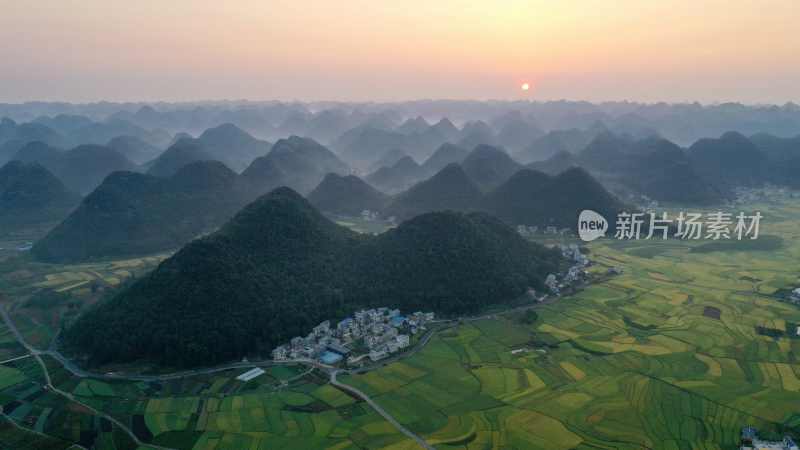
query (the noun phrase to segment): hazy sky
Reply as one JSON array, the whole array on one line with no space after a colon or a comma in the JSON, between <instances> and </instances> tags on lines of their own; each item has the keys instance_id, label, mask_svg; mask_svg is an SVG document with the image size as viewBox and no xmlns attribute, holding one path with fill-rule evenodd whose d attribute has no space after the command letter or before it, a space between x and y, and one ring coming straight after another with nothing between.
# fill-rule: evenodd
<instances>
[{"instance_id":1,"label":"hazy sky","mask_svg":"<svg viewBox=\"0 0 800 450\"><path fill-rule=\"evenodd\" d=\"M232 0L0 0L0 103L33 100L198 100L203 99L396 100L434 98L556 99L670 101L800 102L800 3L796 0L464 0L320 0L316 1ZM533 87L525 93L519 87L526 81Z\"/></svg>"}]
</instances>

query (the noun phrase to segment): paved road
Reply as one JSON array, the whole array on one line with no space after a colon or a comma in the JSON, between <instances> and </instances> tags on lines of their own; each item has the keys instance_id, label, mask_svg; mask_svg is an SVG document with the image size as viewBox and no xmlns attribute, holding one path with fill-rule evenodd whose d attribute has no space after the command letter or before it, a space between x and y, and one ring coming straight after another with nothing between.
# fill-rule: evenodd
<instances>
[{"instance_id":1,"label":"paved road","mask_svg":"<svg viewBox=\"0 0 800 450\"><path fill-rule=\"evenodd\" d=\"M0 361L0 365L4 364L23 359L33 356L31 355L33 354L27 353L24 355L12 358L2 361Z\"/></svg>"},{"instance_id":2,"label":"paved road","mask_svg":"<svg viewBox=\"0 0 800 450\"><path fill-rule=\"evenodd\" d=\"M4 306L0 305L0 313L6 325L12 332L20 344L24 346L29 353L34 357L40 366L44 375L46 383L43 389L51 391L89 410L98 416L106 419L130 436L130 437L139 447L152 448L159 450L176 450L171 448L149 444L142 441L133 432L130 428L112 416L100 411L89 405L75 398L73 394L59 389L53 385L46 365L41 357L43 353L31 346L23 337L14 324Z\"/></svg>"},{"instance_id":3,"label":"paved road","mask_svg":"<svg viewBox=\"0 0 800 450\"><path fill-rule=\"evenodd\" d=\"M423 439L402 425L398 421L367 395L355 387L342 383L337 380L338 370L335 370L330 373L330 383L338 388L349 392L357 396L363 400L368 404L379 414L402 433L416 442L421 447L428 450L434 450L434 448Z\"/></svg>"},{"instance_id":4,"label":"paved road","mask_svg":"<svg viewBox=\"0 0 800 450\"><path fill-rule=\"evenodd\" d=\"M118 373L94 373L83 369L59 352L52 343L48 350L38 350L27 343L9 316L5 308L0 305L0 312L6 324L16 338L39 363L44 371L48 388L74 402L82 405L115 424L127 433L139 445L159 449L169 450L168 448L142 443L133 432L114 418L79 401L70 393L59 390L52 385L41 355L47 355L59 362L66 370L76 377L83 378L153 382L170 380L201 375L206 375L239 368L265 367L279 365L293 365L300 364L319 369L329 374L331 384L361 398L385 419L402 433L412 439L424 449L434 449L426 441L406 428L366 394L354 387L339 382L336 377L339 373L360 374L411 356L422 350L429 342L435 333L464 321L474 321L493 317L501 313L516 312L534 308L554 302L558 298L549 298L542 302L530 304L496 313L455 319L435 320L436 323L450 324L441 328L429 330L411 350L383 360L379 364L348 370L343 370L308 359L285 361L263 360L235 362L207 368L157 375L133 375Z\"/></svg>"},{"instance_id":5,"label":"paved road","mask_svg":"<svg viewBox=\"0 0 800 450\"><path fill-rule=\"evenodd\" d=\"M171 449L144 443L129 429L116 419L83 403L75 398L73 394L60 390L51 384L48 371L40 355L47 355L55 359L67 370L77 377L84 378L88 377L102 379L144 381L161 381L205 374L209 374L239 368L250 368L256 366L265 366L285 364L303 364L313 368L321 369L329 374L331 384L355 395L362 399L385 419L402 433L415 441L423 448L433 450L432 446L428 445L423 439L406 428L366 394L354 387L339 382L336 377L340 371L331 366L311 360L277 361L273 360L238 362L210 368L186 371L162 375L133 375L92 373L84 370L57 351L53 350L40 351L29 344L23 337L14 324L4 307L0 306L0 314L8 327L22 346L40 363L46 379L46 388L66 398L87 408L96 414L109 420L127 433L138 445L148 447L165 450ZM406 357L418 351L428 343L435 331L431 330L423 338L417 346L410 352L388 360L384 364L392 362L400 357ZM365 371L373 368L365 368Z\"/></svg>"},{"instance_id":6,"label":"paved road","mask_svg":"<svg viewBox=\"0 0 800 450\"><path fill-rule=\"evenodd\" d=\"M81 368L71 360L59 352L54 350L48 350L46 351L39 351L39 354L47 355L55 359L67 370L75 376L81 378L90 378L121 381L141 381L148 382L165 381L201 375L207 375L234 369L241 369L257 367L265 367L279 365L290 365L301 364L324 368L329 367L311 360L276 361L270 360L259 360L235 362L212 367L157 375L138 375L119 373L100 373L87 371Z\"/></svg>"}]
</instances>

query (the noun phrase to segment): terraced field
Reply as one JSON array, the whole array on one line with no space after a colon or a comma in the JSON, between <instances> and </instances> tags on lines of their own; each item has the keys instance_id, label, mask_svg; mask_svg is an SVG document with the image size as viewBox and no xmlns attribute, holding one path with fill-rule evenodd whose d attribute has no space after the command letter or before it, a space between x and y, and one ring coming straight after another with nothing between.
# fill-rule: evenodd
<instances>
[{"instance_id":1,"label":"terraced field","mask_svg":"<svg viewBox=\"0 0 800 450\"><path fill-rule=\"evenodd\" d=\"M800 432L800 337L796 336L800 310L782 297L787 288L800 285L800 204L756 205L765 214L761 235L772 236L765 245L710 247L704 242L652 241L626 242L603 240L590 244L598 274L615 265L625 272L571 296L539 307L533 324L522 312L500 314L477 320L467 320L437 332L423 349L412 356L361 375L340 375L338 379L368 394L403 425L440 449L641 449L736 449L741 426L752 425L774 435ZM0 420L0 448L66 448L75 443L100 449L137 449L125 431L91 409L110 415L145 443L170 448L208 450L216 449L415 448L414 444L362 401L330 385L326 374L301 367L270 367L268 373L245 384L234 379L243 369L160 382L107 381L75 378L50 357L44 357L54 387L73 396L73 401L44 388L44 374L34 358L25 355L8 330L0 326L0 400L7 418ZM44 349L54 327L41 332L42 313L32 314L24 307L24 286L19 281L5 302L23 333ZM46 282L59 268L51 267L30 278L32 283Z\"/></svg>"},{"instance_id":2,"label":"terraced field","mask_svg":"<svg viewBox=\"0 0 800 450\"><path fill-rule=\"evenodd\" d=\"M800 231L794 222L800 215L797 205L760 205L767 219L781 216L781 222L764 221L761 232L774 236L766 249L751 245L741 251L695 251L705 243L600 241L591 246L597 272L613 266L624 267L624 274L539 309L537 322L527 326L518 314L466 323L437 335L425 350L409 359L367 374L342 379L369 393L397 419L432 443L448 448L736 448L741 427L750 424L775 434L800 430L800 383L800 337L796 336L796 323L800 323L800 309L773 295L788 286L800 285ZM780 331L778 338L758 333L759 326Z\"/></svg>"},{"instance_id":3,"label":"terraced field","mask_svg":"<svg viewBox=\"0 0 800 450\"><path fill-rule=\"evenodd\" d=\"M14 316L15 323L29 342L40 348L46 347L57 332L62 321L80 313L81 309L86 307L103 297L105 292L112 291L124 283L151 270L168 255L164 254L130 259L70 265L42 264L32 261L29 255L25 254L15 259L0 260L0 303L5 304ZM4 336L0 334L0 358L3 357L2 348L5 341ZM50 293L47 297L37 296L41 291Z\"/></svg>"},{"instance_id":4,"label":"terraced field","mask_svg":"<svg viewBox=\"0 0 800 450\"><path fill-rule=\"evenodd\" d=\"M247 383L235 379L242 369L164 382L103 381L73 377L50 358L44 357L55 389L73 394L74 402L43 388L42 369L30 358L2 367L0 374L1 400L8 419L29 430L11 429L6 431L22 439L28 434L33 437L52 439L52 448L66 448L76 442L87 448L108 449L134 449L138 446L110 420L92 413L91 408L109 415L131 430L142 441L159 447L189 449L228 449L307 448L403 447L410 442L367 406L328 384L327 377L299 366L270 368L267 373ZM0 448L4 448L3 431L0 426Z\"/></svg>"}]
</instances>

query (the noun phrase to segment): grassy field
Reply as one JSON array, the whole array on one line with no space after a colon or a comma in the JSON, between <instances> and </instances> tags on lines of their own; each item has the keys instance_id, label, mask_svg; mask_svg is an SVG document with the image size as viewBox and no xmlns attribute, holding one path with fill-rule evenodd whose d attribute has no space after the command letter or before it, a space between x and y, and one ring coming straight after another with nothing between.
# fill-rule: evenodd
<instances>
[{"instance_id":1,"label":"grassy field","mask_svg":"<svg viewBox=\"0 0 800 450\"><path fill-rule=\"evenodd\" d=\"M108 293L113 292L122 284L150 271L168 255L164 254L145 257L121 260L69 265L45 264L32 261L29 255L23 254L14 258L0 261L0 304L5 305L11 313L17 326L29 342L39 347L47 347L64 320L74 317ZM13 337L0 334L0 358L3 358L3 344L8 338L13 342Z\"/></svg>"},{"instance_id":2,"label":"grassy field","mask_svg":"<svg viewBox=\"0 0 800 450\"><path fill-rule=\"evenodd\" d=\"M265 374L247 383L236 380L243 369L162 382L105 381L75 378L55 361L45 356L45 362L55 387L74 396L73 402L44 389L41 368L30 358L0 366L0 401L8 418L27 430L8 428L6 433L19 434L18 439L28 439L35 436L52 438L52 448L65 448L72 443L78 443L86 448L132 450L137 448L129 437L109 421L92 413L84 404L110 415L130 429L144 442L176 449L264 449L280 447L296 449L319 448L405 448L410 442L361 401L353 398L328 384L327 377L300 366L269 368ZM4 430L0 425L0 440Z\"/></svg>"},{"instance_id":3,"label":"grassy field","mask_svg":"<svg viewBox=\"0 0 800 450\"><path fill-rule=\"evenodd\" d=\"M328 217L338 224L346 227L360 233L379 234L395 226L395 224L382 220L367 220L359 216L346 216L332 215Z\"/></svg>"},{"instance_id":4,"label":"grassy field","mask_svg":"<svg viewBox=\"0 0 800 450\"><path fill-rule=\"evenodd\" d=\"M706 243L600 241L591 244L592 259L600 262L597 271L613 266L624 267L624 274L539 309L539 319L530 326L514 315L466 323L438 335L425 350L407 360L364 375L352 376L344 380L376 397L379 403L406 426L443 448L537 448L548 449L597 448L736 448L741 427L752 424L768 433L798 432L800 424L800 342L790 324L800 323L800 309L773 296L776 291L800 284L797 262L800 258L800 209L795 205L760 205L765 217L761 232L769 236L764 246L710 246ZM757 333L758 326L783 331L778 338ZM769 217L780 217L781 222L769 222Z\"/></svg>"},{"instance_id":5,"label":"grassy field","mask_svg":"<svg viewBox=\"0 0 800 450\"><path fill-rule=\"evenodd\" d=\"M800 203L752 205L763 212L762 235L769 236L764 245L710 245L706 242L600 240L589 245L597 274L612 266L623 267L624 273L538 309L538 320L528 324L521 313L507 313L464 323L438 332L421 352L366 374L340 376L340 380L368 393L400 422L440 449L736 449L741 427L751 424L772 435L800 432L800 338L793 333L800 322L800 308L785 301L780 293L800 284ZM54 384L83 403L113 416L146 442L179 449L215 449L414 448L413 444L361 401L329 385L325 375L299 367L276 367L247 384L234 380L243 369L158 383L112 382L74 378L51 359L45 357ZM74 443L101 449L137 449L119 428L79 405L44 389L41 369L33 358L14 359L25 353L5 327L0 327L0 354L6 362L0 365L0 400L7 417L0 427L0 441L21 443L16 448L65 448ZM0 273L0 286L7 295L2 304L13 309L15 321L31 341L44 348L70 307L24 307L33 292L46 287L71 293L69 302L80 300L78 310L95 300L84 281L103 283L113 290L112 278L124 279L147 270L159 260L144 259L67 267L30 264Z\"/></svg>"}]
</instances>

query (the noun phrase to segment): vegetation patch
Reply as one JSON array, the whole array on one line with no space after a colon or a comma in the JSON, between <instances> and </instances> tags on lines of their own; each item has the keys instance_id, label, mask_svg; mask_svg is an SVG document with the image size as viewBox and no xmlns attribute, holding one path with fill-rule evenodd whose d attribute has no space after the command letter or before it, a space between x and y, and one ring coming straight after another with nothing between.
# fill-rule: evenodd
<instances>
[{"instance_id":1,"label":"vegetation patch","mask_svg":"<svg viewBox=\"0 0 800 450\"><path fill-rule=\"evenodd\" d=\"M734 239L728 240L720 240L706 243L692 247L690 251L694 253L727 252L739 251L746 252L763 252L779 250L784 247L784 241L782 237L771 235L763 235L756 239L748 239L738 240Z\"/></svg>"}]
</instances>

